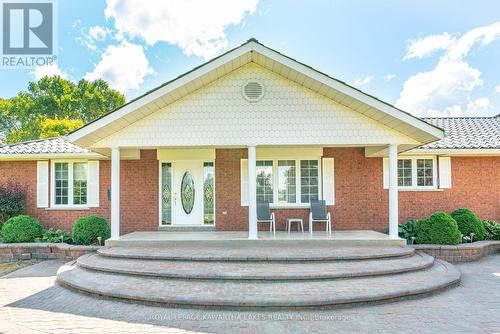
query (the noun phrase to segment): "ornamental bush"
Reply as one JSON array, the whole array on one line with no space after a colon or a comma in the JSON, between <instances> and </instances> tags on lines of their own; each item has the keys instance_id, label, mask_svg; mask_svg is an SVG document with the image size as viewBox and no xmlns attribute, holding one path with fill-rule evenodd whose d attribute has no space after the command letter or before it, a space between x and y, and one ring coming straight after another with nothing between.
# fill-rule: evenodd
<instances>
[{"instance_id":1,"label":"ornamental bush","mask_svg":"<svg viewBox=\"0 0 500 334\"><path fill-rule=\"evenodd\" d=\"M63 242L67 243L71 243L72 241L70 236L68 232L64 230L51 228L49 229L44 231L41 237L36 239L37 242L59 243Z\"/></svg>"},{"instance_id":2,"label":"ornamental bush","mask_svg":"<svg viewBox=\"0 0 500 334\"><path fill-rule=\"evenodd\" d=\"M411 219L404 224L398 224L398 231L399 237L406 239L408 244L412 243L411 242L411 237L416 237L416 221Z\"/></svg>"},{"instance_id":3,"label":"ornamental bush","mask_svg":"<svg viewBox=\"0 0 500 334\"><path fill-rule=\"evenodd\" d=\"M484 219L483 224L485 228L485 240L500 240L500 224L494 221L485 220Z\"/></svg>"},{"instance_id":4,"label":"ornamental bush","mask_svg":"<svg viewBox=\"0 0 500 334\"><path fill-rule=\"evenodd\" d=\"M451 215L455 220L461 233L465 236L470 236L471 233L474 233L473 241L482 240L484 239L485 231L484 225L481 219L480 219L471 211L465 208L461 208L452 212Z\"/></svg>"},{"instance_id":5,"label":"ornamental bush","mask_svg":"<svg viewBox=\"0 0 500 334\"><path fill-rule=\"evenodd\" d=\"M72 239L74 243L87 245L92 244L97 242L99 236L104 240L108 239L111 235L111 231L105 218L97 216L86 216L78 219L73 226L72 231Z\"/></svg>"},{"instance_id":6,"label":"ornamental bush","mask_svg":"<svg viewBox=\"0 0 500 334\"><path fill-rule=\"evenodd\" d=\"M41 224L35 218L25 215L18 215L20 216L13 217L7 220L3 225L1 230L1 234L4 242L8 243L23 242L34 242L36 239L41 237L43 232L43 228Z\"/></svg>"},{"instance_id":7,"label":"ornamental bush","mask_svg":"<svg viewBox=\"0 0 500 334\"><path fill-rule=\"evenodd\" d=\"M24 187L15 183L9 182L5 184L0 184L0 223L7 221L10 218L18 215L24 210L26 203L26 191Z\"/></svg>"},{"instance_id":8,"label":"ornamental bush","mask_svg":"<svg viewBox=\"0 0 500 334\"><path fill-rule=\"evenodd\" d=\"M441 244L454 245L460 243L461 239L459 230L456 221L449 215L447 213L438 211L431 215L428 219L417 221L416 228L416 235L417 233L416 242L419 244Z\"/></svg>"}]
</instances>

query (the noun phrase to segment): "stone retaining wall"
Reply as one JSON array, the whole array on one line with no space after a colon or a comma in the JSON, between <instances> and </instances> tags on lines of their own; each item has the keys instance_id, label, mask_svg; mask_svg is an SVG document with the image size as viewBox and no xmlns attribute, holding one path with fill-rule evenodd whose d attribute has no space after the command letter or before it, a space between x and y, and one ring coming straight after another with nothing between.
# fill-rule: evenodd
<instances>
[{"instance_id":1,"label":"stone retaining wall","mask_svg":"<svg viewBox=\"0 0 500 334\"><path fill-rule=\"evenodd\" d=\"M72 245L64 243L13 243L9 244L0 244L0 262L10 262L20 260L28 260L32 259L39 260L55 259L74 260L82 255L95 252L103 246L96 246ZM409 246L426 253L436 258L451 262L466 262L478 260L486 255L495 253L500 251L500 241L480 241L469 244L451 245L415 245Z\"/></svg>"},{"instance_id":2,"label":"stone retaining wall","mask_svg":"<svg viewBox=\"0 0 500 334\"><path fill-rule=\"evenodd\" d=\"M498 252L500 251L500 241L478 241L478 242L456 245L431 245L425 244L408 246L416 249L416 250L424 252L438 259L441 259L450 262L466 262L478 260L486 255Z\"/></svg>"},{"instance_id":3,"label":"stone retaining wall","mask_svg":"<svg viewBox=\"0 0 500 334\"><path fill-rule=\"evenodd\" d=\"M13 243L9 244L0 244L0 262L11 262L19 260L28 260L32 259L36 260L59 259L70 260L74 260L81 256L88 253L95 252L102 247L96 246L72 245L64 243Z\"/></svg>"}]
</instances>

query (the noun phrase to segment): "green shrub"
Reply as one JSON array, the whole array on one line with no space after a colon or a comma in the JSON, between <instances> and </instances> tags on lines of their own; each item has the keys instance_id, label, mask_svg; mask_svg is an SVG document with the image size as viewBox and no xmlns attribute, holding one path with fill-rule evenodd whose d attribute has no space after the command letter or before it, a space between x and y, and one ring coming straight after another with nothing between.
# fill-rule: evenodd
<instances>
[{"instance_id":1,"label":"green shrub","mask_svg":"<svg viewBox=\"0 0 500 334\"><path fill-rule=\"evenodd\" d=\"M444 212L436 212L427 219L417 221L416 230L417 237L416 242L419 244L445 244L454 245L460 243L461 239L457 224L455 220L451 216Z\"/></svg>"},{"instance_id":2,"label":"green shrub","mask_svg":"<svg viewBox=\"0 0 500 334\"><path fill-rule=\"evenodd\" d=\"M485 220L484 219L483 224L485 228L485 240L500 240L500 224L493 221Z\"/></svg>"},{"instance_id":3,"label":"green shrub","mask_svg":"<svg viewBox=\"0 0 500 334\"><path fill-rule=\"evenodd\" d=\"M416 221L414 220L408 220L406 224L399 224L398 227L398 231L399 237L406 239L409 244L411 243L411 239L412 237L416 237Z\"/></svg>"},{"instance_id":4,"label":"green shrub","mask_svg":"<svg viewBox=\"0 0 500 334\"><path fill-rule=\"evenodd\" d=\"M104 240L108 239L111 235L110 227L108 226L107 222L104 218L97 216L86 216L78 219L73 226L72 232L72 236L73 242L80 244L89 244L96 243L99 236Z\"/></svg>"},{"instance_id":5,"label":"green shrub","mask_svg":"<svg viewBox=\"0 0 500 334\"><path fill-rule=\"evenodd\" d=\"M55 243L62 242L71 243L72 241L71 237L67 231L59 229L56 230L51 228L49 229L44 231L41 237L36 239L37 242L42 242Z\"/></svg>"},{"instance_id":6,"label":"green shrub","mask_svg":"<svg viewBox=\"0 0 500 334\"><path fill-rule=\"evenodd\" d=\"M461 208L452 212L451 215L455 220L461 233L465 236L470 236L471 233L474 233L473 241L480 240L484 240L485 230L482 220L477 217L473 212L465 208Z\"/></svg>"},{"instance_id":7,"label":"green shrub","mask_svg":"<svg viewBox=\"0 0 500 334\"><path fill-rule=\"evenodd\" d=\"M24 210L26 203L26 192L25 188L20 185L15 183L10 182L8 183L0 185L0 223L7 221L10 218L18 215Z\"/></svg>"},{"instance_id":8,"label":"green shrub","mask_svg":"<svg viewBox=\"0 0 500 334\"><path fill-rule=\"evenodd\" d=\"M32 242L36 239L42 236L43 231L43 227L35 218L25 215L21 215L8 219L3 225L1 231L2 236L4 242L8 243L23 242Z\"/></svg>"}]
</instances>

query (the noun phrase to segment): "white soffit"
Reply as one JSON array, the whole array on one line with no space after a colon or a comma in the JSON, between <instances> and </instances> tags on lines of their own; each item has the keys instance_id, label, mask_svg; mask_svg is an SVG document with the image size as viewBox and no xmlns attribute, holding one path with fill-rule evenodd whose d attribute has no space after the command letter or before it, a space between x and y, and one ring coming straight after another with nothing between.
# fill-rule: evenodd
<instances>
[{"instance_id":1,"label":"white soffit","mask_svg":"<svg viewBox=\"0 0 500 334\"><path fill-rule=\"evenodd\" d=\"M305 87L327 97L410 137L423 144L435 141L444 137L442 130L392 106L294 60L279 53L253 40L251 40L242 45L196 68L126 104L120 108L106 115L68 135L68 140L83 147L87 147L119 130L160 109L204 86L222 77L245 64L253 62Z\"/></svg>"}]
</instances>

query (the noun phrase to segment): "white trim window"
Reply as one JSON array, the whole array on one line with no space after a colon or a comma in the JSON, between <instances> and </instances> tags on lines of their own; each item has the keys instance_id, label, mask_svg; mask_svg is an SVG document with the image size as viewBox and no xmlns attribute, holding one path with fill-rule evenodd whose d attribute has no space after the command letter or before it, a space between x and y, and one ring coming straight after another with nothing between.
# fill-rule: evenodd
<instances>
[{"instance_id":1,"label":"white trim window","mask_svg":"<svg viewBox=\"0 0 500 334\"><path fill-rule=\"evenodd\" d=\"M406 157L398 159L398 188L437 188L437 174L436 161L435 157Z\"/></svg>"},{"instance_id":2,"label":"white trim window","mask_svg":"<svg viewBox=\"0 0 500 334\"><path fill-rule=\"evenodd\" d=\"M321 165L319 159L288 159L273 159L257 160L256 165L256 183L257 203L267 202L276 206L282 206L286 207L295 206L308 206L311 200L316 200L321 198Z\"/></svg>"},{"instance_id":3,"label":"white trim window","mask_svg":"<svg viewBox=\"0 0 500 334\"><path fill-rule=\"evenodd\" d=\"M256 162L256 189L257 203L266 203L264 202L272 203L274 202L273 189L273 160L260 160Z\"/></svg>"},{"instance_id":4,"label":"white trim window","mask_svg":"<svg viewBox=\"0 0 500 334\"><path fill-rule=\"evenodd\" d=\"M73 207L86 207L88 202L88 166L87 162L75 161L56 161L52 163L52 180L51 184L52 192L51 198L52 206L57 207Z\"/></svg>"},{"instance_id":5,"label":"white trim window","mask_svg":"<svg viewBox=\"0 0 500 334\"><path fill-rule=\"evenodd\" d=\"M297 199L297 195L296 178L297 174L296 169L296 160L278 160L278 203L283 204L296 203Z\"/></svg>"}]
</instances>

